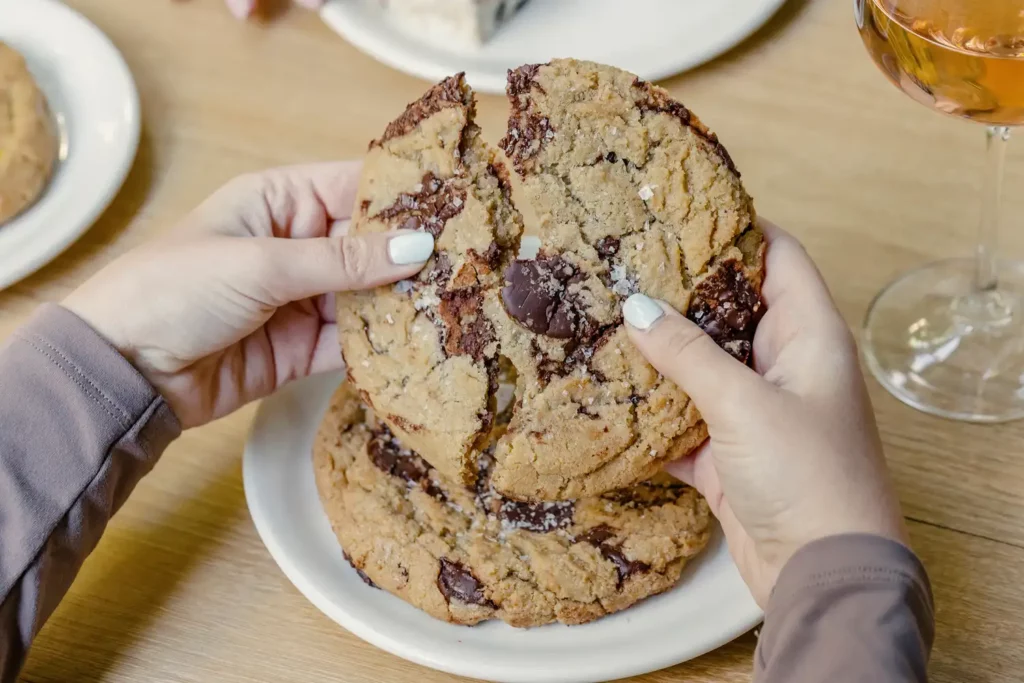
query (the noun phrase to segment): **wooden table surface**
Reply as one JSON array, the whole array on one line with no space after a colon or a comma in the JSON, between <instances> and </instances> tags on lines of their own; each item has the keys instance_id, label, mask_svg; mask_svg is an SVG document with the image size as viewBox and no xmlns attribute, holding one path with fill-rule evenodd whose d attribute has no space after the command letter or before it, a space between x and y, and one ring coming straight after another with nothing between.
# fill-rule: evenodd
<instances>
[{"instance_id":1,"label":"wooden table surface","mask_svg":"<svg viewBox=\"0 0 1024 683\"><path fill-rule=\"evenodd\" d=\"M969 253L974 236L983 129L934 114L896 92L871 65L856 34L849 0L792 0L753 38L717 61L665 84L719 133L742 171L760 212L799 234L821 266L850 324L858 325L872 296L897 273L934 258ZM245 508L240 471L241 453L253 408L187 434L172 446L113 522L66 599L38 639L24 674L25 681L416 681L428 683L453 677L417 667L365 644L324 617L291 586L260 543ZM122 192L95 226L68 252L33 276L0 294L0 338L6 337L40 302L59 300L105 262L174 226L177 219L223 182L244 171L300 161L353 157L426 85L373 62L332 33L311 13L281 8L273 23L238 24L217 0L68 0L108 34L125 55L140 88L145 122L139 154ZM936 594L938 629L931 676L935 683L1020 681L1024 657L1024 425L970 426L925 416L901 405L872 382L873 400L914 543L930 572ZM714 653L636 681L749 681L755 637L751 633ZM1024 238L1019 226L1024 212L1024 148L1023 144L1010 153L1005 254L1021 256ZM499 136L507 112L502 98L482 97L481 122L492 138Z\"/></svg>"}]
</instances>

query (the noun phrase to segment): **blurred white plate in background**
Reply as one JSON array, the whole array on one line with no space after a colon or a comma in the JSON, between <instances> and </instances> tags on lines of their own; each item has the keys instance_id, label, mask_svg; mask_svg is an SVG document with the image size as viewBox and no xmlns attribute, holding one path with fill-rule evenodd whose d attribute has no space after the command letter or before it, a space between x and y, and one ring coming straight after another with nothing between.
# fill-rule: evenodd
<instances>
[{"instance_id":1,"label":"blurred white plate in background","mask_svg":"<svg viewBox=\"0 0 1024 683\"><path fill-rule=\"evenodd\" d=\"M120 53L100 30L79 14L55 0L0 0L0 39L21 53L47 99L62 136L61 155L53 177L38 202L0 228L0 290L23 278L54 259L87 230L109 204L121 186L134 159L139 140L140 118L138 93L129 70Z\"/></svg>"},{"instance_id":2,"label":"blurred white plate in background","mask_svg":"<svg viewBox=\"0 0 1024 683\"><path fill-rule=\"evenodd\" d=\"M646 80L657 81L700 65L737 45L763 25L786 0L556 0L532 0L479 51L439 47L415 38L391 24L377 0L330 0L320 13L324 21L359 49L391 67L433 82L463 70L472 87L484 93L504 93L507 69L530 63L545 62L555 57L571 57L604 63L631 71Z\"/></svg>"},{"instance_id":3,"label":"blurred white plate in background","mask_svg":"<svg viewBox=\"0 0 1024 683\"><path fill-rule=\"evenodd\" d=\"M268 550L288 578L323 613L359 637L402 658L448 673L506 683L593 683L645 673L691 659L720 646L753 628L763 616L739 575L718 529L704 553L688 566L678 587L619 613L582 626L551 625L532 629L516 629L497 621L469 628L440 622L382 590L366 586L345 559L319 501L314 478L311 452L314 436L330 398L343 376L339 373L302 380L264 400L255 418L243 458L244 493L256 528Z\"/></svg>"}]
</instances>

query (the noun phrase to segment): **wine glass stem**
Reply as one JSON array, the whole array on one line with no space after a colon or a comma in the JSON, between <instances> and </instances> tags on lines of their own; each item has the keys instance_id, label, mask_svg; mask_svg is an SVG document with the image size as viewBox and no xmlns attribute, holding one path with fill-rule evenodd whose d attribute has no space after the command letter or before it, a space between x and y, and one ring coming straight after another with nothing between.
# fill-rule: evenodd
<instances>
[{"instance_id":1,"label":"wine glass stem","mask_svg":"<svg viewBox=\"0 0 1024 683\"><path fill-rule=\"evenodd\" d=\"M1001 210L1001 198L1005 157L1010 135L1010 128L1005 126L989 126L986 133L987 141L987 158L982 190L982 201L979 237L976 253L975 290L979 292L995 291L998 285L997 254Z\"/></svg>"}]
</instances>

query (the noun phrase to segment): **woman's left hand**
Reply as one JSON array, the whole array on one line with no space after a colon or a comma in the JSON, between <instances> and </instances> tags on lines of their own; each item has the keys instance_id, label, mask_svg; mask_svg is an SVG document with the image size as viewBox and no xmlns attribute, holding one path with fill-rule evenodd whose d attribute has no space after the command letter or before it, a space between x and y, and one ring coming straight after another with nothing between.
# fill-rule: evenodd
<instances>
[{"instance_id":1,"label":"woman's left hand","mask_svg":"<svg viewBox=\"0 0 1024 683\"><path fill-rule=\"evenodd\" d=\"M212 196L167 236L122 256L72 293L62 304L90 324L139 369L168 402L185 428L203 424L268 394L292 379L342 367L331 292L369 288L410 277L420 270L433 251L433 239L428 233L401 231L363 236L345 236L360 172L358 163L341 162L272 170L235 179Z\"/></svg>"},{"instance_id":2,"label":"woman's left hand","mask_svg":"<svg viewBox=\"0 0 1024 683\"><path fill-rule=\"evenodd\" d=\"M260 0L225 0L230 11L239 19L245 19L252 15L259 8ZM325 2L325 0L295 0L296 3L309 9L319 9Z\"/></svg>"}]
</instances>

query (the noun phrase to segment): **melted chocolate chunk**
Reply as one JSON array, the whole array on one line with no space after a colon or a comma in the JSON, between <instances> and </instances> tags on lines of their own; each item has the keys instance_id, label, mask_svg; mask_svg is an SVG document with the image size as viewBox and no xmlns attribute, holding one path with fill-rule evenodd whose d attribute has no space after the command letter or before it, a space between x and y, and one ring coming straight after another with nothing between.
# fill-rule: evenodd
<instances>
[{"instance_id":1,"label":"melted chocolate chunk","mask_svg":"<svg viewBox=\"0 0 1024 683\"><path fill-rule=\"evenodd\" d=\"M519 97L517 96L528 94L534 83L534 81L539 70L545 64L528 64L513 70L508 70L508 78L506 91L509 97Z\"/></svg>"},{"instance_id":2,"label":"melted chocolate chunk","mask_svg":"<svg viewBox=\"0 0 1024 683\"><path fill-rule=\"evenodd\" d=\"M647 482L643 482L627 488L615 490L601 495L603 499L611 501L631 509L638 508L648 508L675 503L683 494L688 487L683 483L664 485Z\"/></svg>"},{"instance_id":3,"label":"melted chocolate chunk","mask_svg":"<svg viewBox=\"0 0 1024 683\"><path fill-rule=\"evenodd\" d=\"M460 562L441 557L440 562L440 569L436 585L449 603L455 598L463 603L494 607L493 603L486 599L481 583Z\"/></svg>"},{"instance_id":4,"label":"melted chocolate chunk","mask_svg":"<svg viewBox=\"0 0 1024 683\"><path fill-rule=\"evenodd\" d=\"M472 94L466 85L463 72L446 79L433 87L420 99L409 104L401 116L388 125L382 138L371 143L370 147L379 146L392 139L406 134L412 131L424 120L445 108L461 106L472 109L473 105Z\"/></svg>"},{"instance_id":5,"label":"melted chocolate chunk","mask_svg":"<svg viewBox=\"0 0 1024 683\"><path fill-rule=\"evenodd\" d=\"M493 456L485 451L478 457L475 490L479 507L489 514L495 515L505 527L540 533L545 533L568 528L573 522L575 511L574 501L540 502L524 502L508 499L495 492L490 486L490 476L494 461Z\"/></svg>"},{"instance_id":6,"label":"melted chocolate chunk","mask_svg":"<svg viewBox=\"0 0 1024 683\"><path fill-rule=\"evenodd\" d=\"M425 276L428 282L436 283L442 286L446 285L452 276L453 270L453 266L450 258L447 252L441 251L436 254L433 264Z\"/></svg>"},{"instance_id":7,"label":"melted chocolate chunk","mask_svg":"<svg viewBox=\"0 0 1024 683\"><path fill-rule=\"evenodd\" d=\"M525 175L529 161L539 153L545 141L552 139L555 132L548 118L532 111L529 93L534 86L543 92L542 88L534 81L541 64L533 64L509 71L507 88L506 89L511 109L506 136L499 143L519 174Z\"/></svg>"},{"instance_id":8,"label":"melted chocolate chunk","mask_svg":"<svg viewBox=\"0 0 1024 683\"><path fill-rule=\"evenodd\" d=\"M449 219L462 212L465 202L465 191L457 188L451 180L445 181L438 178L431 172L426 172L416 192L400 194L393 204L377 213L375 218L393 223L395 228L409 230L423 230L438 238Z\"/></svg>"},{"instance_id":9,"label":"melted chocolate chunk","mask_svg":"<svg viewBox=\"0 0 1024 683\"><path fill-rule=\"evenodd\" d=\"M628 559L617 546L610 545L607 541L614 536L614 530L603 524L591 529L583 535L577 538L578 542L586 542L597 547L604 558L610 561L615 565L618 576L619 587L630 576L650 570L650 565L643 562Z\"/></svg>"},{"instance_id":10,"label":"melted chocolate chunk","mask_svg":"<svg viewBox=\"0 0 1024 683\"><path fill-rule=\"evenodd\" d=\"M569 527L573 521L575 506L572 501L545 502L523 502L504 499L499 506L497 515L504 525L517 529L521 529L541 533L545 533Z\"/></svg>"},{"instance_id":11,"label":"melted chocolate chunk","mask_svg":"<svg viewBox=\"0 0 1024 683\"><path fill-rule=\"evenodd\" d=\"M601 239L596 243L595 247L599 255L603 258L607 259L617 254L620 247L620 241L619 237L609 236Z\"/></svg>"},{"instance_id":12,"label":"melted chocolate chunk","mask_svg":"<svg viewBox=\"0 0 1024 683\"><path fill-rule=\"evenodd\" d=\"M365 572L355 565L351 557L348 553L343 551L343 556L349 563L363 582L367 585L373 588L379 588Z\"/></svg>"},{"instance_id":13,"label":"melted chocolate chunk","mask_svg":"<svg viewBox=\"0 0 1024 683\"><path fill-rule=\"evenodd\" d=\"M438 312L444 324L445 330L445 349L449 356L460 355L468 355L478 362L484 358L485 350L495 339L494 331L490 321L482 314L482 293L476 289L469 289L442 293Z\"/></svg>"},{"instance_id":14,"label":"melted chocolate chunk","mask_svg":"<svg viewBox=\"0 0 1024 683\"><path fill-rule=\"evenodd\" d=\"M515 261L505 271L506 286L502 290L502 299L509 315L533 332L560 339L586 336L593 326L585 312L578 297L569 292L569 285L579 281L577 268L558 257L543 257L529 261Z\"/></svg>"},{"instance_id":15,"label":"melted chocolate chunk","mask_svg":"<svg viewBox=\"0 0 1024 683\"><path fill-rule=\"evenodd\" d=\"M720 346L743 363L749 362L752 350L752 343L757 324L763 313L763 306L759 295L746 277L741 264L736 261L727 261L720 264L712 274L699 283L695 289L687 317L698 325Z\"/></svg>"},{"instance_id":16,"label":"melted chocolate chunk","mask_svg":"<svg viewBox=\"0 0 1024 683\"><path fill-rule=\"evenodd\" d=\"M729 169L739 178L740 174L731 157L716 135L712 132L683 105L672 99L667 92L638 78L634 82L634 87L639 88L643 97L637 101L637 106L643 110L663 112L675 117L701 137L708 141Z\"/></svg>"},{"instance_id":17,"label":"melted chocolate chunk","mask_svg":"<svg viewBox=\"0 0 1024 683\"><path fill-rule=\"evenodd\" d=\"M406 482L409 486L417 486L433 497L442 501L446 500L445 493L429 478L430 465L416 453L403 447L386 426L381 425L373 433L368 448L370 460L379 469Z\"/></svg>"}]
</instances>

